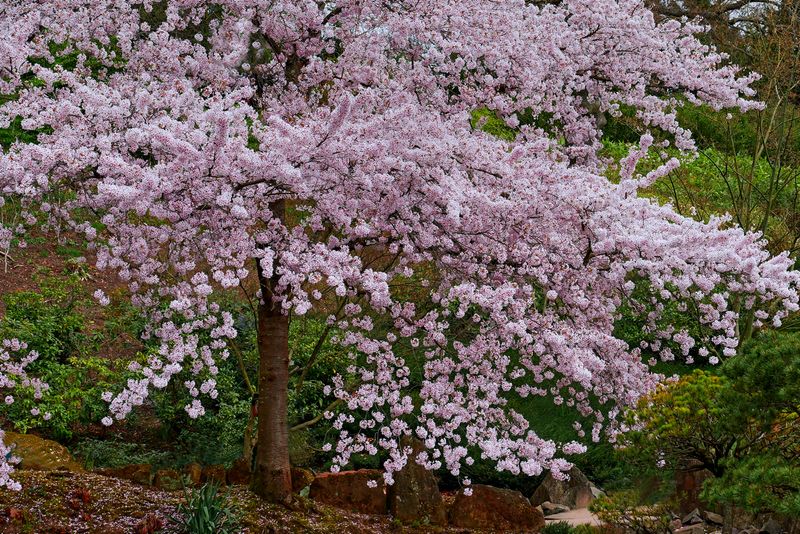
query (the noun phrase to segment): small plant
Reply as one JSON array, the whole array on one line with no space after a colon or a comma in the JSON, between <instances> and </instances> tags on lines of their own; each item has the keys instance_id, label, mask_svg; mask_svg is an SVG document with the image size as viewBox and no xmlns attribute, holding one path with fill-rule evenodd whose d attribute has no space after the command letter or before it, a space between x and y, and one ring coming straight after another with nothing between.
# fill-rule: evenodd
<instances>
[{"instance_id":1,"label":"small plant","mask_svg":"<svg viewBox=\"0 0 800 534\"><path fill-rule=\"evenodd\" d=\"M179 505L173 518L181 531L190 534L232 534L236 531L237 525L241 519L241 514L235 511L229 503L226 496L219 493L219 484L215 481L204 485L198 489L186 492L186 502Z\"/></svg>"},{"instance_id":2,"label":"small plant","mask_svg":"<svg viewBox=\"0 0 800 534\"><path fill-rule=\"evenodd\" d=\"M549 522L541 529L540 534L575 534L575 529L568 522L562 521L558 521L556 522Z\"/></svg>"}]
</instances>

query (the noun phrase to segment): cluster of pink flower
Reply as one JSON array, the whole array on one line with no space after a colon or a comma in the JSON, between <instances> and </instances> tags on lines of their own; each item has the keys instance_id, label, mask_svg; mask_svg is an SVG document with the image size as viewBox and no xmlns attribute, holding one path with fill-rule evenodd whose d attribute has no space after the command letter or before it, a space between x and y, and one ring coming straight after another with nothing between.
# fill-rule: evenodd
<instances>
[{"instance_id":1,"label":"cluster of pink flower","mask_svg":"<svg viewBox=\"0 0 800 534\"><path fill-rule=\"evenodd\" d=\"M43 391L47 390L49 385L36 378L29 378L26 372L26 368L39 357L35 351L27 351L27 344L16 339L4 339L0 345L0 390L7 393L4 399L6 405L14 404L14 397L9 392L16 388L24 388L32 390L34 399L41 399ZM19 458L15 457L11 448L3 442L4 432L0 429L0 488L5 487L18 491L21 487L19 483L10 478L13 469L13 465L19 462ZM41 413L39 409L35 407L31 409L31 415L36 416L41 415L44 420L49 420L51 416L50 412Z\"/></svg>"},{"instance_id":2,"label":"cluster of pink flower","mask_svg":"<svg viewBox=\"0 0 800 534\"><path fill-rule=\"evenodd\" d=\"M203 414L202 396L215 396L216 360L227 357L226 340L237 336L232 320L211 301L215 291L245 283L256 261L265 278L275 277L274 302L286 313L305 314L330 295L350 302L330 322L342 332L337 341L353 353L357 387L335 380L333 391L351 410L333 420L340 433L334 461L343 466L354 452L388 451L387 480L408 461L410 450L400 446L400 437L414 432L427 446L415 461L456 473L477 454L514 473L561 472L570 465L559 455L580 453L581 446L542 440L507 403L514 395L550 395L592 419L591 438L658 381L639 352L614 336L614 325L624 304L643 316L649 338L643 345L668 359L697 347L729 355L737 346L735 301L775 324L797 307L796 276L786 255L769 258L758 237L728 226L724 218L698 223L635 193L676 166L674 159L646 176L636 175L636 164L654 142L649 133L623 163L620 185L602 177L600 117L630 106L647 127L670 134L679 148L692 149L691 135L677 123L675 109L685 101L751 109L750 81L694 36L701 28L694 23L656 22L640 0L566 0L541 7L523 0L423 0L411 3L370 0L167 0L157 14L150 0L64 0L60 2L9 2L0 6L0 92L18 95L0 107L0 127L19 115L26 129L52 128L34 144L16 144L0 155L0 195L43 199L63 186L78 194L50 215L84 233L97 249L98 267L112 269L129 284L134 303L151 319L147 335L160 341L160 350L121 393L106 395L113 417L122 418L179 374L195 398L185 409L193 417ZM670 301L693 303L702 332L696 338L665 323L663 306ZM518 133L512 142L494 138L470 126L472 110L488 108ZM410 371L404 352L425 357L419 403L408 393ZM418 307L394 287L417 280L432 298ZM290 226L274 215L272 204L288 199L297 210ZM78 52L74 69L52 65L55 42L62 54ZM85 207L102 214L102 235L80 219ZM377 335L371 316L388 318L392 331ZM532 114L540 120L524 125L519 117Z\"/></svg>"}]
</instances>

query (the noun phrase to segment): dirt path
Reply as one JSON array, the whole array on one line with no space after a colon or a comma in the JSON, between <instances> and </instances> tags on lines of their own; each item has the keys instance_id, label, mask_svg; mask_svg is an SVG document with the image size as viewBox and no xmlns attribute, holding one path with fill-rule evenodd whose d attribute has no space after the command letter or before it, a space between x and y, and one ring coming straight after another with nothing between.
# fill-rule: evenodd
<instances>
[{"instance_id":1,"label":"dirt path","mask_svg":"<svg viewBox=\"0 0 800 534\"><path fill-rule=\"evenodd\" d=\"M561 521L566 522L573 526L586 525L600 526L602 524L597 517L586 508L580 508L557 514L551 515L546 517L546 522L557 522Z\"/></svg>"}]
</instances>

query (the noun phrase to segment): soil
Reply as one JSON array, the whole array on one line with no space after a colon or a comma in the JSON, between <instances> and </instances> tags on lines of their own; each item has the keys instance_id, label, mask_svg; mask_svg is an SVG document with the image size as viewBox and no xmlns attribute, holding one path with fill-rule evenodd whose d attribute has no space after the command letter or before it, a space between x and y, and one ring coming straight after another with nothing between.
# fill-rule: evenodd
<instances>
[{"instance_id":1,"label":"soil","mask_svg":"<svg viewBox=\"0 0 800 534\"><path fill-rule=\"evenodd\" d=\"M18 492L0 489L0 532L10 534L23 533L116 534L137 532L147 522L160 521L163 525L162 529L151 532L175 533L180 532L171 518L184 496L182 491L169 492L139 485L123 480L91 473L49 472L21 470L12 475L24 488ZM328 533L332 534L437 533L469 532L465 530L445 529L421 525L401 526L387 516L373 516L348 512L340 509L319 504L300 496L290 508L263 502L245 486L232 486L227 489L231 503L244 514L241 524L241 534Z\"/></svg>"}]
</instances>

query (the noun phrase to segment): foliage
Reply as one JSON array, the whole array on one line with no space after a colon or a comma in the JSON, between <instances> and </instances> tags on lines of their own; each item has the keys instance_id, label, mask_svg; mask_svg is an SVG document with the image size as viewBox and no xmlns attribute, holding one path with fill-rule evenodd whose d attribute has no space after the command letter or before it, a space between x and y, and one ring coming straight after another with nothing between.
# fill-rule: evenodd
<instances>
[{"instance_id":1,"label":"foliage","mask_svg":"<svg viewBox=\"0 0 800 534\"><path fill-rule=\"evenodd\" d=\"M40 272L35 279L39 290L14 292L3 295L6 312L0 323L0 338L15 338L27 344L28 350L36 352L39 356L29 365L29 369L50 386L36 398L30 385L17 388L21 393L14 403L1 405L0 412L12 421L17 429L23 432L35 427L43 428L56 437L70 437L77 424L86 425L97 422L108 409L101 398L102 392L121 379L121 375L108 358L89 355L96 352L103 332L88 333L82 308L87 305L81 279L75 274L59 276L46 272Z\"/></svg>"},{"instance_id":2,"label":"foliage","mask_svg":"<svg viewBox=\"0 0 800 534\"><path fill-rule=\"evenodd\" d=\"M796 518L800 517L800 463L797 458L797 451L794 451L791 458L787 458L784 451L773 451L765 450L728 463L727 467L722 477L707 481L704 486L703 497L713 502L732 503L741 508L753 513L766 512L773 512L783 516Z\"/></svg>"},{"instance_id":3,"label":"foliage","mask_svg":"<svg viewBox=\"0 0 800 534\"><path fill-rule=\"evenodd\" d=\"M709 470L716 476L705 483L704 490L708 499L734 505L754 513L777 512L797 517L800 488L797 483L800 429L800 337L796 332L768 332L743 345L740 355L727 361L717 375L704 371L696 371L661 387L652 395L641 400L637 408L628 415L627 423L634 430L624 435L621 441L626 457L649 469L668 467L667 471L693 464Z\"/></svg>"},{"instance_id":4,"label":"foliage","mask_svg":"<svg viewBox=\"0 0 800 534\"><path fill-rule=\"evenodd\" d=\"M82 438L69 447L71 453L81 460L87 469L120 467L133 464L149 464L157 468L173 467L181 462L174 452L170 451L151 449L140 443L133 443L120 440L105 440L90 438Z\"/></svg>"},{"instance_id":5,"label":"foliage","mask_svg":"<svg viewBox=\"0 0 800 534\"><path fill-rule=\"evenodd\" d=\"M31 350L37 351L39 357L33 365L34 369L46 363L65 363L70 356L75 356L85 345L88 340L84 330L84 318L79 308L85 302L80 280L74 276L63 277L54 275L46 271L41 271L35 279L38 290L12 292L3 294L2 298L6 307L5 315L0 320L0 337L15 337L26 342Z\"/></svg>"},{"instance_id":6,"label":"foliage","mask_svg":"<svg viewBox=\"0 0 800 534\"><path fill-rule=\"evenodd\" d=\"M664 503L655 503L645 504L640 494L635 490L628 490L597 498L591 503L589 508L598 518L602 522L634 534L668 534L672 532L670 525L671 518L668 505Z\"/></svg>"},{"instance_id":7,"label":"foliage","mask_svg":"<svg viewBox=\"0 0 800 534\"><path fill-rule=\"evenodd\" d=\"M564 521L553 521L545 523L545 525L540 531L541 534L575 534L574 528L568 522Z\"/></svg>"},{"instance_id":8,"label":"foliage","mask_svg":"<svg viewBox=\"0 0 800 534\"><path fill-rule=\"evenodd\" d=\"M636 458L644 460L644 465L654 469L668 465L672 467L682 467L690 460L701 459L703 466L718 475L722 473L724 460L735 443L741 427L729 418L730 412L722 400L726 385L725 379L705 371L696 370L676 381L660 386L656 392L640 400L637 409L629 413L627 425L635 430L624 435L623 446Z\"/></svg>"},{"instance_id":9,"label":"foliage","mask_svg":"<svg viewBox=\"0 0 800 534\"><path fill-rule=\"evenodd\" d=\"M705 487L707 498L730 503L754 513L775 512L797 518L800 513L800 335L796 332L768 332L751 341L742 348L742 354L726 363L722 372L731 385L729 394L724 398L730 412L746 419L747 425L741 437L749 440L734 451L726 462L724 474L718 479L709 481Z\"/></svg>"},{"instance_id":10,"label":"foliage","mask_svg":"<svg viewBox=\"0 0 800 534\"><path fill-rule=\"evenodd\" d=\"M235 510L229 502L227 496L219 494L219 484L215 482L205 484L198 489L192 490L186 493L186 502L178 505L173 521L177 523L179 529L187 534L232 534L237 531L238 524L242 517L241 513Z\"/></svg>"}]
</instances>

